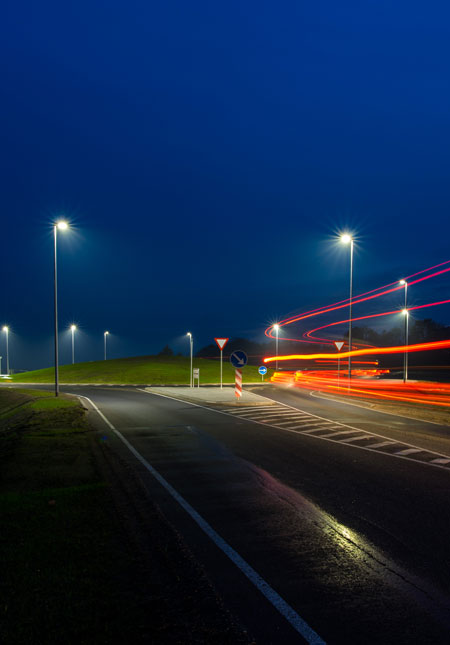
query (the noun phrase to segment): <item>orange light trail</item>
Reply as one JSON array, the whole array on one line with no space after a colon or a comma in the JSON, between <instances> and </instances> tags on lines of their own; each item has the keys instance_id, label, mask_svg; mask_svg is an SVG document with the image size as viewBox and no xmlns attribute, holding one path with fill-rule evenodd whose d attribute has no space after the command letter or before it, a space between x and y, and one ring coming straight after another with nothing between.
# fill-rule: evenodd
<instances>
[{"instance_id":1,"label":"orange light trail","mask_svg":"<svg viewBox=\"0 0 450 645\"><path fill-rule=\"evenodd\" d=\"M440 349L450 348L450 340L439 341L409 345L375 348L368 348L360 350L355 350L339 353L340 359L356 356L375 355L382 354L411 353L423 351L428 351ZM267 357L262 360L265 363L277 361L324 359L337 359L337 353L318 353L316 354L296 354L280 356Z\"/></svg>"},{"instance_id":2,"label":"orange light trail","mask_svg":"<svg viewBox=\"0 0 450 645\"><path fill-rule=\"evenodd\" d=\"M272 382L298 387L310 391L327 392L341 396L359 398L388 400L399 402L430 405L441 407L450 407L450 384L426 382L408 382L379 380L374 378L378 373L385 373L389 370L355 370L356 374L352 371L352 375L366 377L356 387L353 380L349 381L346 374L337 380L337 371L317 372L310 371L284 372L275 372L271 379Z\"/></svg>"}]
</instances>

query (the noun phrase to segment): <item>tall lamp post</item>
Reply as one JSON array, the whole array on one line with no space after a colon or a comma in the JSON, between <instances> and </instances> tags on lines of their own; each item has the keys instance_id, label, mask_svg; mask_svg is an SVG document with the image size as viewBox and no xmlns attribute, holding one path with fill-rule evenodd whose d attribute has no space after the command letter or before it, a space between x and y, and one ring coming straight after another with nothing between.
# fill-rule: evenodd
<instances>
[{"instance_id":1,"label":"tall lamp post","mask_svg":"<svg viewBox=\"0 0 450 645\"><path fill-rule=\"evenodd\" d=\"M279 330L279 326L278 324L274 324L273 327L274 332L275 330L276 336L275 338L276 342L276 358L275 369L278 370L278 346Z\"/></svg>"},{"instance_id":2,"label":"tall lamp post","mask_svg":"<svg viewBox=\"0 0 450 645\"><path fill-rule=\"evenodd\" d=\"M192 334L191 332L187 332L187 336L189 337L190 343L190 387L193 387L193 339Z\"/></svg>"},{"instance_id":3,"label":"tall lamp post","mask_svg":"<svg viewBox=\"0 0 450 645\"><path fill-rule=\"evenodd\" d=\"M72 364L74 364L74 334L77 329L76 325L74 324L72 324L70 328L72 336Z\"/></svg>"},{"instance_id":4,"label":"tall lamp post","mask_svg":"<svg viewBox=\"0 0 450 645\"><path fill-rule=\"evenodd\" d=\"M348 340L349 352L351 352L352 348L352 301L353 279L353 252L354 242L352 237L348 234L342 234L341 239L342 243L346 244L350 243L350 286L349 309L349 336ZM351 355L348 358L348 378L350 382L351 376Z\"/></svg>"},{"instance_id":5,"label":"tall lamp post","mask_svg":"<svg viewBox=\"0 0 450 645\"><path fill-rule=\"evenodd\" d=\"M53 228L54 230L54 340L55 362L55 396L59 396L59 366L58 343L58 313L57 290L57 234L58 230L63 231L68 229L68 225L66 221L60 220L54 224Z\"/></svg>"},{"instance_id":6,"label":"tall lamp post","mask_svg":"<svg viewBox=\"0 0 450 645\"><path fill-rule=\"evenodd\" d=\"M409 317L409 313L407 307L407 296L408 284L406 280L400 280L400 284L404 286L404 308L402 312L405 318L405 322L404 337L405 341L404 364L404 369L403 382L406 383L408 376L408 354L407 350L408 342L408 333Z\"/></svg>"},{"instance_id":7,"label":"tall lamp post","mask_svg":"<svg viewBox=\"0 0 450 645\"><path fill-rule=\"evenodd\" d=\"M105 331L104 334L104 359L106 362L107 358L107 336L109 335L109 331Z\"/></svg>"},{"instance_id":8,"label":"tall lamp post","mask_svg":"<svg viewBox=\"0 0 450 645\"><path fill-rule=\"evenodd\" d=\"M5 325L2 329L5 333L6 337L6 373L8 376L10 372L9 363L9 327Z\"/></svg>"}]
</instances>

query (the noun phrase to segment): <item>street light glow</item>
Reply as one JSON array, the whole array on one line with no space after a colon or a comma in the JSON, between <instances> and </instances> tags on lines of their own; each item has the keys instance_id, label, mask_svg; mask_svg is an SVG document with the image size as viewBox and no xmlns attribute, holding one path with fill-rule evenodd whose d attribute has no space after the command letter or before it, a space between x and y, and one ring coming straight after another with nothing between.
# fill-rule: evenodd
<instances>
[{"instance_id":1,"label":"street light glow","mask_svg":"<svg viewBox=\"0 0 450 645\"><path fill-rule=\"evenodd\" d=\"M7 326L3 326L2 331L7 332L9 331L9 327Z\"/></svg>"},{"instance_id":2,"label":"street light glow","mask_svg":"<svg viewBox=\"0 0 450 645\"><path fill-rule=\"evenodd\" d=\"M351 242L352 240L352 239L351 235L347 234L342 234L344 235L341 235L340 239L342 243L347 244Z\"/></svg>"},{"instance_id":3,"label":"street light glow","mask_svg":"<svg viewBox=\"0 0 450 645\"><path fill-rule=\"evenodd\" d=\"M72 330L70 331L75 331L77 329L76 325L72 324L70 328Z\"/></svg>"},{"instance_id":4,"label":"street light glow","mask_svg":"<svg viewBox=\"0 0 450 645\"><path fill-rule=\"evenodd\" d=\"M56 225L59 230L67 230L69 227L67 222L63 220L61 220L57 222Z\"/></svg>"},{"instance_id":5,"label":"street light glow","mask_svg":"<svg viewBox=\"0 0 450 645\"><path fill-rule=\"evenodd\" d=\"M402 309L402 314L406 316L407 316L409 312L408 311L407 309Z\"/></svg>"},{"instance_id":6,"label":"street light glow","mask_svg":"<svg viewBox=\"0 0 450 645\"><path fill-rule=\"evenodd\" d=\"M192 337L192 336L191 332L187 332L187 334L185 335Z\"/></svg>"},{"instance_id":7,"label":"street light glow","mask_svg":"<svg viewBox=\"0 0 450 645\"><path fill-rule=\"evenodd\" d=\"M278 324L274 324L273 327L274 330L277 331L279 330L279 326Z\"/></svg>"},{"instance_id":8,"label":"street light glow","mask_svg":"<svg viewBox=\"0 0 450 645\"><path fill-rule=\"evenodd\" d=\"M105 335L109 335L109 331L105 331L104 333Z\"/></svg>"},{"instance_id":9,"label":"street light glow","mask_svg":"<svg viewBox=\"0 0 450 645\"><path fill-rule=\"evenodd\" d=\"M405 285L406 283L407 282L403 279L399 281L400 286L401 285Z\"/></svg>"}]
</instances>

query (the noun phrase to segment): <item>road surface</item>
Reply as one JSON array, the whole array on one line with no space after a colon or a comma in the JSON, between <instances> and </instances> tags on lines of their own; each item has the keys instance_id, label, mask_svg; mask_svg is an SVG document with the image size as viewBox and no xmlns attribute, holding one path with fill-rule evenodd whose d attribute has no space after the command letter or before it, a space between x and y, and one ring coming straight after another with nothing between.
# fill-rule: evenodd
<instances>
[{"instance_id":1,"label":"road surface","mask_svg":"<svg viewBox=\"0 0 450 645\"><path fill-rule=\"evenodd\" d=\"M178 529L231 609L260 643L320 642L339 643L447 643L450 639L450 516L450 451L449 428L385 414L269 386L256 391L277 401L274 406L228 407L210 409L131 387L64 386L63 390L87 397L101 413L94 411L101 437L137 470L166 516Z\"/></svg>"}]
</instances>

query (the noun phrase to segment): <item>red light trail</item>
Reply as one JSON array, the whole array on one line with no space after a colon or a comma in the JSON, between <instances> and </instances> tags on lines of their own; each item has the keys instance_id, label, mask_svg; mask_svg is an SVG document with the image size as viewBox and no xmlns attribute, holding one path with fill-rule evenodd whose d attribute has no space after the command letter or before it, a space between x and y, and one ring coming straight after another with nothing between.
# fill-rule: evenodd
<instances>
[{"instance_id":1,"label":"red light trail","mask_svg":"<svg viewBox=\"0 0 450 645\"><path fill-rule=\"evenodd\" d=\"M393 382L380 381L373 378L390 370L370 369L352 369L352 377L365 377L364 387L355 387L355 383L347 379L345 370L341 371L345 379L336 381L337 371L275 373L271 380L278 382L286 382L311 389L332 390L337 388L340 394L351 396L377 397L390 400L450 406L450 386L441 386L442 397L437 395L436 384L421 384L421 394L417 394L417 388L411 392L411 383L395 383L401 390L394 393ZM275 361L315 361L324 365L336 365L342 358L411 353L450 348L450 340L430 342L386 347L376 347L359 342L352 344L354 349L350 351L328 353L324 352L304 354L299 353L266 357L263 363L271 363ZM352 306L379 298L403 290L406 282L408 287L450 272L449 260L404 277L403 285L399 280L360 294L352 299ZM344 309L349 306L349 298L287 318L278 322L279 328L285 327L294 323ZM303 333L304 339L283 337L284 341L333 345L329 338L323 338L313 335L318 331L349 323L349 319L343 319L311 329ZM401 314L403 308L351 318L353 322ZM450 299L406 307L408 312L450 303ZM266 337L275 338L274 329L272 325L265 330ZM377 365L377 361L357 361L358 365ZM346 383L344 392L342 380Z\"/></svg>"}]
</instances>

